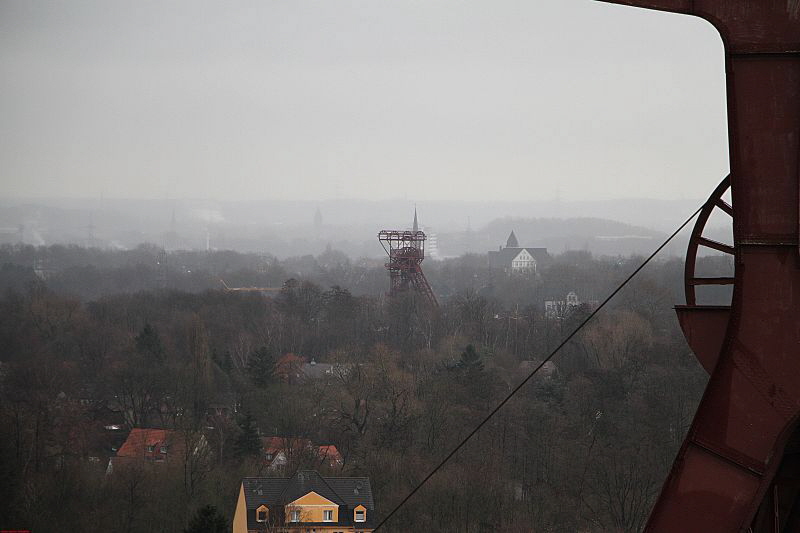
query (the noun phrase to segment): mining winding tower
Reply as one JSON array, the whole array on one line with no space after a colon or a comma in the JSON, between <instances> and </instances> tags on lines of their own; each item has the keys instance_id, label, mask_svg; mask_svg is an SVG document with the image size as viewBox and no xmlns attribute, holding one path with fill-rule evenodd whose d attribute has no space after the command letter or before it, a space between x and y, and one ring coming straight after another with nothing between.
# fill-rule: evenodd
<instances>
[{"instance_id":1,"label":"mining winding tower","mask_svg":"<svg viewBox=\"0 0 800 533\"><path fill-rule=\"evenodd\" d=\"M420 294L434 307L439 306L432 289L421 268L421 263L424 259L424 251L426 236L419 228L416 209L415 210L412 230L381 230L378 234L378 238L387 254L389 259L385 266L389 272L390 278L390 297L409 290L413 290Z\"/></svg>"}]
</instances>

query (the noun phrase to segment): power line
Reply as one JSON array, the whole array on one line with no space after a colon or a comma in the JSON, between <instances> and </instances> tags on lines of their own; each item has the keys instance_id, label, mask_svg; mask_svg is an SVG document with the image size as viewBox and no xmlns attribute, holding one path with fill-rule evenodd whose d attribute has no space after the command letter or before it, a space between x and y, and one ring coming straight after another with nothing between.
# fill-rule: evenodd
<instances>
[{"instance_id":1,"label":"power line","mask_svg":"<svg viewBox=\"0 0 800 533\"><path fill-rule=\"evenodd\" d=\"M381 520L372 531L376 531L381 527L423 486L505 405L539 370L548 362L624 287L681 231L686 227L689 223L703 208L704 203L692 214L649 256L608 296L539 364L528 376L524 379L468 434L461 441L443 460L434 467L431 471L399 504L395 506L389 514Z\"/></svg>"}]
</instances>

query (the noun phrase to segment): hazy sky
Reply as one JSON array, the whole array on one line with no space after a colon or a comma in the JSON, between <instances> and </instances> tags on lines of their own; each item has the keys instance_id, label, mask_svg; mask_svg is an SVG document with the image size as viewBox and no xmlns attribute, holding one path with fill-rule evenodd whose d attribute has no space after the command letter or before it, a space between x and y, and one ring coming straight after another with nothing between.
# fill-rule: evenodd
<instances>
[{"instance_id":1,"label":"hazy sky","mask_svg":"<svg viewBox=\"0 0 800 533\"><path fill-rule=\"evenodd\" d=\"M43 196L248 199L405 198L417 200L575 200L625 197L704 198L727 171L723 49L715 29L699 19L583 0L395 1L296 0L237 2L64 1L0 0L0 196Z\"/></svg>"}]
</instances>

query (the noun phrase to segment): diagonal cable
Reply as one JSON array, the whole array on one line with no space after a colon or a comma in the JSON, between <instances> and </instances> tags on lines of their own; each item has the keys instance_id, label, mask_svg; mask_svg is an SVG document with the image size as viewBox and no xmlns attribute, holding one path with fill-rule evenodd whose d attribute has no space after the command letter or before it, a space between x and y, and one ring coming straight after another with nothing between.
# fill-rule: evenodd
<instances>
[{"instance_id":1,"label":"diagonal cable","mask_svg":"<svg viewBox=\"0 0 800 533\"><path fill-rule=\"evenodd\" d=\"M536 368L513 389L509 393L484 419L452 449L444 459L440 462L412 489L410 493L393 508L391 512L382 519L373 530L373 533L380 528L422 487L502 408L534 375L538 372L615 296L683 229L687 226L692 219L702 210L705 205L704 203L692 214L608 296L539 364Z\"/></svg>"}]
</instances>

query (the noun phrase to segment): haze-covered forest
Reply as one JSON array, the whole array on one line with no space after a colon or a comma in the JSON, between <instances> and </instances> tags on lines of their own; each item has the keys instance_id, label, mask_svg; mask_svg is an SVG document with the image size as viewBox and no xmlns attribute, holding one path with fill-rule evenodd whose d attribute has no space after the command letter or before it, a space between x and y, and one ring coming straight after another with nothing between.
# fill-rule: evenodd
<instances>
[{"instance_id":1,"label":"haze-covered forest","mask_svg":"<svg viewBox=\"0 0 800 533\"><path fill-rule=\"evenodd\" d=\"M267 468L258 436L294 437L337 446L344 461L332 467L304 454L293 455L289 469L316 468L324 474L370 476L378 513L384 516L518 383L642 261L641 257L598 258L584 252L564 252L535 273L511 275L488 268L485 254L423 264L442 305L434 310L412 294L387 299L388 278L381 261L355 261L336 251L285 260L233 252L170 252L145 245L127 252L71 247L0 247L0 428L0 527L32 530L154 532L182 531L201 507L211 504L230 522L241 477L280 474ZM688 427L707 377L684 342L671 306L683 302L683 260L677 258L654 261L603 310L388 523L383 531L438 531L639 532ZM114 449L133 427L172 428L201 445L202 453L184 454L154 468L107 468ZM304 377L284 371L288 353L331 367L322 376ZM584 303L556 313L545 313L544 300L561 300L573 290ZM272 287L267 293L224 291L220 278L230 287ZM700 270L731 266L711 257L700 259Z\"/></svg>"}]
</instances>

